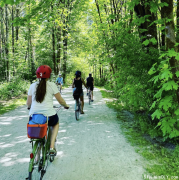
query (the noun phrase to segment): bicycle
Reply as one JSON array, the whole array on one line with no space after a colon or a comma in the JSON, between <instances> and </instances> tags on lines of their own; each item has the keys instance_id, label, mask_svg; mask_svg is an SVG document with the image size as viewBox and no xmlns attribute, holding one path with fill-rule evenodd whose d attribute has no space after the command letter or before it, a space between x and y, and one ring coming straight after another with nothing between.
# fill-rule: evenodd
<instances>
[{"instance_id":1,"label":"bicycle","mask_svg":"<svg viewBox=\"0 0 179 180\"><path fill-rule=\"evenodd\" d=\"M51 128L52 127L48 126L48 116L47 116L43 114L47 119L47 123L45 124L31 125L27 124L28 137L31 138L30 143L32 143L32 152L30 155L30 159L28 171L29 173L28 179L27 177L26 180L33 180L36 178L34 177L33 179L33 173L36 169L39 176L40 180L42 180L43 177L46 172L46 171L48 164L48 160L53 163L55 155L54 154L50 154L50 144L51 132ZM61 106L55 111L58 112L61 108L62 106Z\"/></svg>"},{"instance_id":2,"label":"bicycle","mask_svg":"<svg viewBox=\"0 0 179 180\"><path fill-rule=\"evenodd\" d=\"M78 97L75 101L75 117L77 121L79 120L79 116L81 112L81 103Z\"/></svg>"},{"instance_id":3,"label":"bicycle","mask_svg":"<svg viewBox=\"0 0 179 180\"><path fill-rule=\"evenodd\" d=\"M62 91L61 84L61 83L57 83L57 87L61 95L61 89Z\"/></svg>"}]
</instances>

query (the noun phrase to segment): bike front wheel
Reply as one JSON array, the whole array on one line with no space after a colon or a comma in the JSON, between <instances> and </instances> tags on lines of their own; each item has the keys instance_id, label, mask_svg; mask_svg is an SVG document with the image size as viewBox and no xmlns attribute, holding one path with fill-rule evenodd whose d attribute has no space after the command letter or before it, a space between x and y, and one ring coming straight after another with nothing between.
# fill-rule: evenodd
<instances>
[{"instance_id":1,"label":"bike front wheel","mask_svg":"<svg viewBox=\"0 0 179 180\"><path fill-rule=\"evenodd\" d=\"M75 110L75 114L76 120L79 120L79 110Z\"/></svg>"}]
</instances>

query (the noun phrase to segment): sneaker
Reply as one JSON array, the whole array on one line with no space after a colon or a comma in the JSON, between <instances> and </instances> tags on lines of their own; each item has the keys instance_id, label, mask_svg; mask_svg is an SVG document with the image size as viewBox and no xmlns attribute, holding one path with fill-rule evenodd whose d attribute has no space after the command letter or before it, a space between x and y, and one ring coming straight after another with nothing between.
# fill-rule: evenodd
<instances>
[{"instance_id":1,"label":"sneaker","mask_svg":"<svg viewBox=\"0 0 179 180\"><path fill-rule=\"evenodd\" d=\"M92 103L94 100L91 100Z\"/></svg>"},{"instance_id":2,"label":"sneaker","mask_svg":"<svg viewBox=\"0 0 179 180\"><path fill-rule=\"evenodd\" d=\"M57 152L55 148L50 148L50 155L55 156L56 156Z\"/></svg>"},{"instance_id":3,"label":"sneaker","mask_svg":"<svg viewBox=\"0 0 179 180\"><path fill-rule=\"evenodd\" d=\"M83 110L82 112L81 110L81 114L84 114Z\"/></svg>"},{"instance_id":4,"label":"sneaker","mask_svg":"<svg viewBox=\"0 0 179 180\"><path fill-rule=\"evenodd\" d=\"M87 95L88 97L88 92Z\"/></svg>"}]
</instances>

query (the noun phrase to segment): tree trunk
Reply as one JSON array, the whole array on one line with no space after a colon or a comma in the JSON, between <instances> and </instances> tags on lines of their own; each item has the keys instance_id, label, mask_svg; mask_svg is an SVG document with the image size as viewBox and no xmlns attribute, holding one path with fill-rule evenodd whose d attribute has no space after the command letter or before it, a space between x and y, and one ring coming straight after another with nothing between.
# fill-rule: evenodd
<instances>
[{"instance_id":1,"label":"tree trunk","mask_svg":"<svg viewBox=\"0 0 179 180\"><path fill-rule=\"evenodd\" d=\"M164 28L161 32L161 49L164 50L166 49L165 44L165 30ZM165 13L165 11L166 7L164 6L165 7L161 7L161 18L164 20L166 16ZM164 0L161 0L161 2L164 2Z\"/></svg>"},{"instance_id":2,"label":"tree trunk","mask_svg":"<svg viewBox=\"0 0 179 180\"><path fill-rule=\"evenodd\" d=\"M4 35L3 17L4 19L3 12L3 8L0 7L0 21L1 25L0 32L0 62L1 66L0 69L0 79L4 79L5 75L4 73L5 71L4 67L5 68L3 64L4 64L4 38L5 40Z\"/></svg>"},{"instance_id":3,"label":"tree trunk","mask_svg":"<svg viewBox=\"0 0 179 180\"><path fill-rule=\"evenodd\" d=\"M101 79L102 78L102 74L101 65L100 63L99 74L99 78Z\"/></svg>"},{"instance_id":4,"label":"tree trunk","mask_svg":"<svg viewBox=\"0 0 179 180\"><path fill-rule=\"evenodd\" d=\"M57 40L57 66L56 69L58 73L60 69L61 59L61 47L62 49L61 44L62 39L61 36L61 28L60 25L57 29L57 34L56 32Z\"/></svg>"},{"instance_id":5,"label":"tree trunk","mask_svg":"<svg viewBox=\"0 0 179 180\"><path fill-rule=\"evenodd\" d=\"M63 42L63 67L62 65L63 69L63 74L64 84L65 82L66 77L67 65L67 33L68 35L67 28L67 24L64 28L63 33L63 39L64 37Z\"/></svg>"},{"instance_id":6,"label":"tree trunk","mask_svg":"<svg viewBox=\"0 0 179 180\"><path fill-rule=\"evenodd\" d=\"M53 67L55 75L57 74L56 69L56 61L55 48L55 31L53 26L52 28L52 48L53 52L52 53Z\"/></svg>"},{"instance_id":7,"label":"tree trunk","mask_svg":"<svg viewBox=\"0 0 179 180\"><path fill-rule=\"evenodd\" d=\"M8 7L6 4L5 9L5 18L6 32L6 41L5 46L6 60L5 59L6 63L6 80L9 81L10 79L9 75L10 77L9 69L9 28L8 13Z\"/></svg>"},{"instance_id":8,"label":"tree trunk","mask_svg":"<svg viewBox=\"0 0 179 180\"><path fill-rule=\"evenodd\" d=\"M15 64L14 53L15 52L14 48L15 50L14 45L14 27L13 23L12 24L12 47L13 61L13 76L15 76ZM12 4L12 22L13 22L14 19L14 7Z\"/></svg>"},{"instance_id":9,"label":"tree trunk","mask_svg":"<svg viewBox=\"0 0 179 180\"><path fill-rule=\"evenodd\" d=\"M133 12L134 11L130 10L130 16L131 16L129 21L129 25L130 31L129 29L128 33L132 33L133 31L131 26L133 18Z\"/></svg>"},{"instance_id":10,"label":"tree trunk","mask_svg":"<svg viewBox=\"0 0 179 180\"><path fill-rule=\"evenodd\" d=\"M177 31L176 38L176 42L179 43L179 1L177 0L177 8L176 17L177 21L176 19ZM179 49L179 46L178 47Z\"/></svg>"},{"instance_id":11,"label":"tree trunk","mask_svg":"<svg viewBox=\"0 0 179 180\"><path fill-rule=\"evenodd\" d=\"M16 41L18 41L19 37L18 38L19 34L19 28L20 27L16 26ZM20 17L19 16L19 5L17 5L16 8L16 18Z\"/></svg>"}]
</instances>

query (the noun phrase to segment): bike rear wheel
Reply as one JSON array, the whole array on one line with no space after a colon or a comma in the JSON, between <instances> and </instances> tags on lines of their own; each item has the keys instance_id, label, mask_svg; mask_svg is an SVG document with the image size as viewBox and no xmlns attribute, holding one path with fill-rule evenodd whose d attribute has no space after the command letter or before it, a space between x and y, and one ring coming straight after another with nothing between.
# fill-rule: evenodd
<instances>
[{"instance_id":1,"label":"bike rear wheel","mask_svg":"<svg viewBox=\"0 0 179 180\"><path fill-rule=\"evenodd\" d=\"M90 106L91 98L91 91L89 91L89 104Z\"/></svg>"},{"instance_id":2,"label":"bike rear wheel","mask_svg":"<svg viewBox=\"0 0 179 180\"><path fill-rule=\"evenodd\" d=\"M80 109L80 105L79 100L76 100L75 111L75 116L76 120L79 120Z\"/></svg>"},{"instance_id":3,"label":"bike rear wheel","mask_svg":"<svg viewBox=\"0 0 179 180\"><path fill-rule=\"evenodd\" d=\"M34 155L34 158L32 159L31 160L29 164L29 175L28 180L39 180L39 179L41 180L42 179L42 175L41 171L43 164L43 162L41 158L42 154L42 149L43 147L41 143L40 144L39 146L38 142L35 143L32 153L33 151Z\"/></svg>"}]
</instances>

